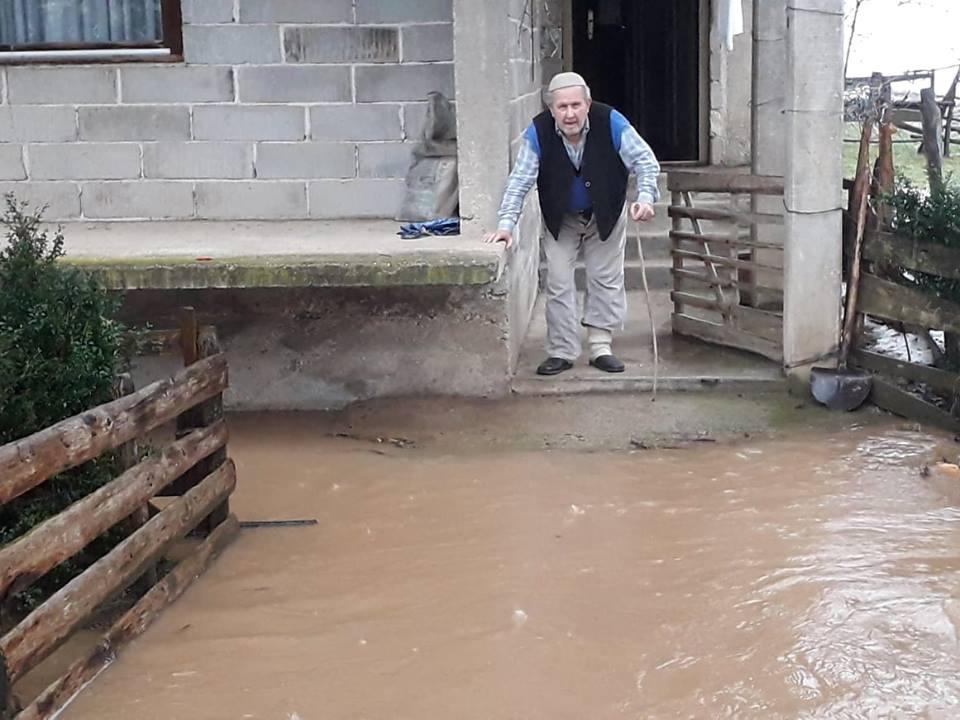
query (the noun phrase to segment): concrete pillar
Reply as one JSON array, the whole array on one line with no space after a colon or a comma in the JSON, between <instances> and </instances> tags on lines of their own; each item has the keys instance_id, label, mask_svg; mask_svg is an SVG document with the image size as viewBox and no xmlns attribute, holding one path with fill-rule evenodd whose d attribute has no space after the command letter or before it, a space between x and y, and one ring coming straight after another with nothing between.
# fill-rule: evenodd
<instances>
[{"instance_id":1,"label":"concrete pillar","mask_svg":"<svg viewBox=\"0 0 960 720\"><path fill-rule=\"evenodd\" d=\"M786 0L765 0L753 4L754 28L753 32L752 105L752 172L758 175L783 176L786 168L786 146L784 142L785 121L784 117L785 84L787 67L786 58Z\"/></svg>"},{"instance_id":2,"label":"concrete pillar","mask_svg":"<svg viewBox=\"0 0 960 720\"><path fill-rule=\"evenodd\" d=\"M516 36L509 32L509 0L454 0L454 35L460 201L463 234L473 237L496 227L496 214L510 166L510 107L511 95L509 42Z\"/></svg>"},{"instance_id":3,"label":"concrete pillar","mask_svg":"<svg viewBox=\"0 0 960 720\"><path fill-rule=\"evenodd\" d=\"M786 123L785 223L786 227L784 292L784 360L789 376L796 382L805 383L811 365L837 350L840 321L842 236L841 231L842 163L843 0L786 0L786 44L787 66L785 107Z\"/></svg>"},{"instance_id":4,"label":"concrete pillar","mask_svg":"<svg viewBox=\"0 0 960 720\"><path fill-rule=\"evenodd\" d=\"M785 124L784 107L786 71L786 0L764 0L753 3L753 37L751 141L751 170L755 175L784 177L786 168ZM785 236L784 227L765 224L755 226L753 233L755 240L783 245ZM754 212L776 214L783 214L783 199L778 196L756 195L753 199ZM763 265L782 268L783 254L776 250L758 250L753 253L755 260ZM783 289L783 270L779 272L758 271L756 277L757 285ZM777 299L751 293L741 300L761 307L772 307Z\"/></svg>"}]
</instances>

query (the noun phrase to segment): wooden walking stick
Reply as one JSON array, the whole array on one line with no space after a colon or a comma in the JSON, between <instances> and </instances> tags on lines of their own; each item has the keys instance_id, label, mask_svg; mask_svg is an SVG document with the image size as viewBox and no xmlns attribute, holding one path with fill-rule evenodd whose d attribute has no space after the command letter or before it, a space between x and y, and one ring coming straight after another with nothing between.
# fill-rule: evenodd
<instances>
[{"instance_id":1,"label":"wooden walking stick","mask_svg":"<svg viewBox=\"0 0 960 720\"><path fill-rule=\"evenodd\" d=\"M640 225L639 221L634 221L637 234L638 253L640 262L642 281L650 324L654 362L654 375L651 401L655 401L657 392L659 357L657 336L653 313L642 245L642 236L640 232Z\"/></svg>"}]
</instances>

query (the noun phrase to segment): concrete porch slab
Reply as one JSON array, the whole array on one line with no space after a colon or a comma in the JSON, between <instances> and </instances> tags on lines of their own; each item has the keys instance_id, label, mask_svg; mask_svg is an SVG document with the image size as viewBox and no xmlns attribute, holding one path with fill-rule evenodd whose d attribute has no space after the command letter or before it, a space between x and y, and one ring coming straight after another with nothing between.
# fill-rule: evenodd
<instances>
[{"instance_id":1,"label":"concrete porch slab","mask_svg":"<svg viewBox=\"0 0 960 720\"><path fill-rule=\"evenodd\" d=\"M536 376L535 368L545 357L546 325L544 315L544 298L540 296L521 355L517 372L512 384L513 393L520 395L560 395L605 392L649 392L653 385L653 353L644 292L628 292L628 317L625 330L614 338L614 352L627 366L623 374L606 374L589 366L584 330L584 351L574 368L554 377ZM722 390L731 392L786 389L783 372L777 364L757 355L671 335L670 325L671 304L668 291L653 291L651 295L657 332L660 359L658 391Z\"/></svg>"},{"instance_id":2,"label":"concrete porch slab","mask_svg":"<svg viewBox=\"0 0 960 720\"><path fill-rule=\"evenodd\" d=\"M445 286L484 285L500 279L504 261L503 245L486 245L478 239L463 236L437 237L403 240L397 234L399 223L386 220L343 220L335 221L143 221L63 224L67 262L93 270L110 290L131 290L347 287Z\"/></svg>"}]
</instances>

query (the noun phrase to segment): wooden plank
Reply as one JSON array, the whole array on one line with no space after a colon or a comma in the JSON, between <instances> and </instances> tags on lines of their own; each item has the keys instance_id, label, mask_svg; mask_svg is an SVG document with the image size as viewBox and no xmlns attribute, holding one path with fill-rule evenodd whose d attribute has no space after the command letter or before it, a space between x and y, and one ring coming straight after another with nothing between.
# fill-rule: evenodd
<instances>
[{"instance_id":1,"label":"wooden plank","mask_svg":"<svg viewBox=\"0 0 960 720\"><path fill-rule=\"evenodd\" d=\"M860 296L858 302L859 312L893 321L904 322L924 328L945 330L951 332L960 332L960 304L940 299L922 291L900 285L865 273L861 279Z\"/></svg>"},{"instance_id":2,"label":"wooden plank","mask_svg":"<svg viewBox=\"0 0 960 720\"><path fill-rule=\"evenodd\" d=\"M227 387L227 360L221 355L206 359L179 372L172 378L154 383L132 394L77 415L25 438L0 447L0 506L30 490L57 473L88 461L171 420L188 408L218 395Z\"/></svg>"},{"instance_id":3,"label":"wooden plank","mask_svg":"<svg viewBox=\"0 0 960 720\"><path fill-rule=\"evenodd\" d=\"M900 360L867 350L854 350L853 357L859 367L878 373L924 383L936 391L949 395L960 392L960 375L936 368Z\"/></svg>"},{"instance_id":4,"label":"wooden plank","mask_svg":"<svg viewBox=\"0 0 960 720\"><path fill-rule=\"evenodd\" d=\"M960 419L954 417L941 409L902 389L892 382L881 377L874 375L870 399L877 406L894 414L920 422L929 424L955 432L960 431Z\"/></svg>"},{"instance_id":5,"label":"wooden plank","mask_svg":"<svg viewBox=\"0 0 960 720\"><path fill-rule=\"evenodd\" d=\"M59 514L40 523L24 536L0 549L0 603L9 595L20 591L52 569L81 550L102 533L130 516L167 485L187 470L225 445L227 438L226 423L222 419L214 425L194 431L165 448L159 455L148 458L124 472L116 479L86 496Z\"/></svg>"},{"instance_id":6,"label":"wooden plank","mask_svg":"<svg viewBox=\"0 0 960 720\"><path fill-rule=\"evenodd\" d=\"M721 325L682 314L674 314L672 318L673 331L678 334L697 338L712 343L736 348L762 355L777 362L783 362L782 345L769 340L735 328Z\"/></svg>"},{"instance_id":7,"label":"wooden plank","mask_svg":"<svg viewBox=\"0 0 960 720\"><path fill-rule=\"evenodd\" d=\"M732 212L728 210L713 208L688 208L671 206L668 210L668 216L689 219L735 222L744 227L749 227L756 224L784 225L784 219L782 215L762 213Z\"/></svg>"},{"instance_id":8,"label":"wooden plank","mask_svg":"<svg viewBox=\"0 0 960 720\"><path fill-rule=\"evenodd\" d=\"M682 260L674 255L673 251L679 249L680 245L679 241L677 237L681 231L682 223L682 219L674 217L671 220L670 242L671 246L671 259L672 271L682 270ZM673 191L671 194L671 201L672 205L677 206L681 204L681 196L679 192ZM672 286L674 291L680 290L682 283L676 275L673 275ZM681 307L674 301L674 312L677 313L681 312Z\"/></svg>"},{"instance_id":9,"label":"wooden plank","mask_svg":"<svg viewBox=\"0 0 960 720\"><path fill-rule=\"evenodd\" d=\"M869 229L863 245L863 257L869 261L898 266L950 279L960 279L960 249L948 247L940 244L915 240L890 233ZM845 251L850 255L850 248L845 246Z\"/></svg>"},{"instance_id":10,"label":"wooden plank","mask_svg":"<svg viewBox=\"0 0 960 720\"><path fill-rule=\"evenodd\" d=\"M671 298L675 304L682 307L687 305L720 313L725 310L737 327L744 331L756 334L777 344L782 343L782 331L783 323L781 314L740 304L735 304L722 309L717 302L706 297L684 292L672 291Z\"/></svg>"},{"instance_id":11,"label":"wooden plank","mask_svg":"<svg viewBox=\"0 0 960 720\"><path fill-rule=\"evenodd\" d=\"M678 270L671 268L671 273L676 277L686 280L703 284L712 287L718 284L725 288L736 288L738 284L736 279L715 281L707 275L684 269ZM753 287L760 292L766 292L780 296L784 293L781 289L757 285Z\"/></svg>"},{"instance_id":12,"label":"wooden plank","mask_svg":"<svg viewBox=\"0 0 960 720\"><path fill-rule=\"evenodd\" d=\"M112 662L124 647L146 630L163 610L179 598L197 577L203 574L213 561L238 535L240 527L236 517L232 515L214 530L192 553L182 560L141 598L135 605L113 624L98 644L70 666L66 673L50 685L17 716L14 720L50 720L88 683Z\"/></svg>"},{"instance_id":13,"label":"wooden plank","mask_svg":"<svg viewBox=\"0 0 960 720\"><path fill-rule=\"evenodd\" d=\"M703 172L681 170L668 172L668 189L676 192L747 193L769 195L784 195L784 178L777 176L762 176L740 173L728 173L715 171Z\"/></svg>"},{"instance_id":14,"label":"wooden plank","mask_svg":"<svg viewBox=\"0 0 960 720\"><path fill-rule=\"evenodd\" d=\"M0 640L0 653L5 659L10 680L15 682L53 652L80 626L89 619L90 615L102 602L128 586L151 564L159 559L173 540L183 537L227 497L236 486L235 465L229 461L200 484L166 507L139 530L124 540L35 609Z\"/></svg>"},{"instance_id":15,"label":"wooden plank","mask_svg":"<svg viewBox=\"0 0 960 720\"><path fill-rule=\"evenodd\" d=\"M691 250L678 249L675 252L679 257L727 267L749 270L766 270L776 272L782 272L782 268L762 264L757 262L699 252Z\"/></svg>"},{"instance_id":16,"label":"wooden plank","mask_svg":"<svg viewBox=\"0 0 960 720\"><path fill-rule=\"evenodd\" d=\"M730 235L723 235L715 233L704 233L698 236L697 234L685 231L671 231L671 237L679 241L701 242L701 238L705 241L711 244L734 245L738 248L751 249L756 249L783 250L783 245L778 243L774 243L751 240L749 231L743 233L737 238L735 242L731 240Z\"/></svg>"}]
</instances>

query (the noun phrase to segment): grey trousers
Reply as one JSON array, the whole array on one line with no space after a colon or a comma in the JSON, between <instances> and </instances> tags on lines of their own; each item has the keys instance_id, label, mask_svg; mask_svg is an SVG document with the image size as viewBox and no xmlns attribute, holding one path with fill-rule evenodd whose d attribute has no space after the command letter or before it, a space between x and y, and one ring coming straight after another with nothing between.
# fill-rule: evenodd
<instances>
[{"instance_id":1,"label":"grey trousers","mask_svg":"<svg viewBox=\"0 0 960 720\"><path fill-rule=\"evenodd\" d=\"M547 265L546 297L547 355L574 361L581 353L581 324L613 332L622 329L627 309L624 282L624 254L626 238L626 213L624 212L606 241L600 241L595 218L585 222L577 215L565 215L558 238L547 235L543 240ZM583 247L586 276L586 289L583 306L582 320L578 315L575 275L576 260Z\"/></svg>"}]
</instances>

